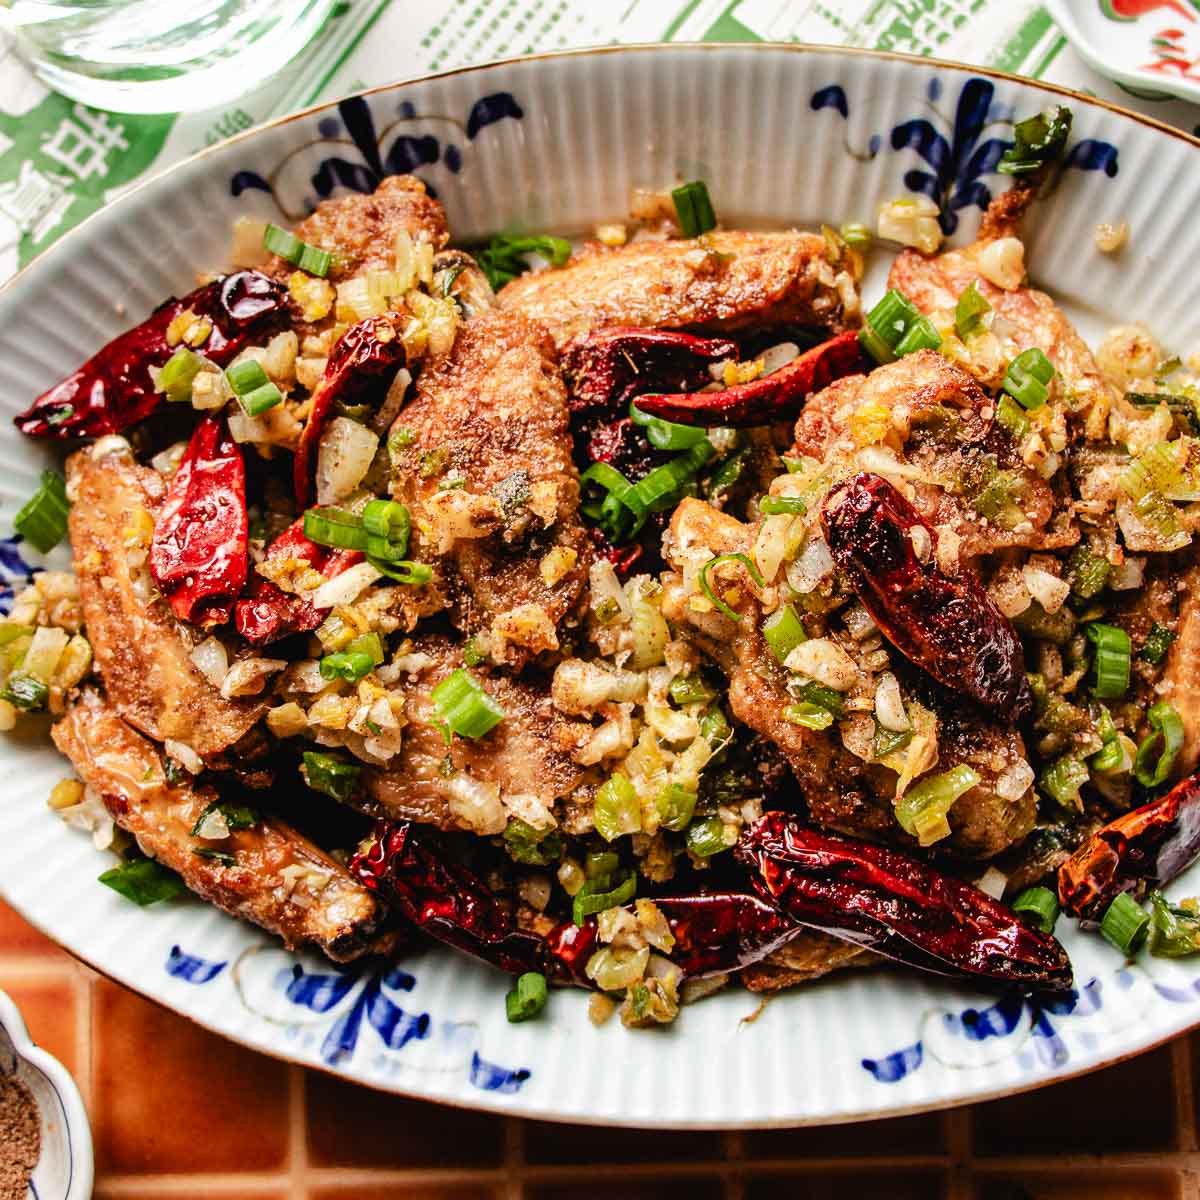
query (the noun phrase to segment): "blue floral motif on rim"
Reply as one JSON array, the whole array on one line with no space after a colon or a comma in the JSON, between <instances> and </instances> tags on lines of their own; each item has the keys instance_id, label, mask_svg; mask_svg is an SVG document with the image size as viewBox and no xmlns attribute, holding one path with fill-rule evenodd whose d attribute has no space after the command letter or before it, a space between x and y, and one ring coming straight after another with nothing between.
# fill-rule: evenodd
<instances>
[{"instance_id":1,"label":"blue floral motif on rim","mask_svg":"<svg viewBox=\"0 0 1200 1200\"><path fill-rule=\"evenodd\" d=\"M0 539L0 615L7 615L11 610L15 596L17 583L24 587L42 567L29 565L22 556L19 546L23 539L19 533Z\"/></svg>"},{"instance_id":2,"label":"blue floral motif on rim","mask_svg":"<svg viewBox=\"0 0 1200 1200\"><path fill-rule=\"evenodd\" d=\"M1013 143L1009 134L1014 120L1011 106L995 100L995 86L987 79L972 76L962 84L952 117L939 107L944 87L936 75L928 82L924 104L929 113L895 124L886 137L892 151L913 150L926 165L906 170L902 180L907 190L928 196L939 206L939 224L948 237L958 228L960 211L971 206L984 211L993 197L985 178L995 174L1000 159ZM1052 187L1061 171L1072 168L1088 171L1102 171L1109 179L1118 175L1118 150L1110 143L1096 139L1084 139L1072 144L1058 166ZM843 87L833 83L814 92L809 102L812 110L832 109L848 121L851 105ZM857 159L870 160L883 149L884 135L874 134L869 138L865 154L846 147Z\"/></svg>"},{"instance_id":3,"label":"blue floral motif on rim","mask_svg":"<svg viewBox=\"0 0 1200 1200\"><path fill-rule=\"evenodd\" d=\"M522 121L525 111L510 92L496 92L476 100L464 121L444 115L418 115L411 101L400 102L396 118L378 131L370 104L364 96L351 97L337 104L338 117L323 116L317 124L319 139L300 150L327 143L356 149L359 159L348 157L341 149L320 159L309 180L318 200L330 196L337 187L370 194L387 175L417 174L421 169L441 164L454 175L461 171L465 161L462 142L472 143L484 129L504 120ZM231 177L230 188L235 198L248 188L270 192L283 210L293 216L278 194L277 177L287 162L287 158L268 177L251 170L238 171ZM455 132L449 137L438 137L427 128L447 125ZM435 188L425 179L429 192L436 196Z\"/></svg>"}]
</instances>

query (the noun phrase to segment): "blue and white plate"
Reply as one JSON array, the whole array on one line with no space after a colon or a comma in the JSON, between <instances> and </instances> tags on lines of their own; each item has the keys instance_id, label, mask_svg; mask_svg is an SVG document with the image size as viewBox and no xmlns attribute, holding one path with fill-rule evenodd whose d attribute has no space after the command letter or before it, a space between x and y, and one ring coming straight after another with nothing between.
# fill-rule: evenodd
<instances>
[{"instance_id":1,"label":"blue and white plate","mask_svg":"<svg viewBox=\"0 0 1200 1200\"><path fill-rule=\"evenodd\" d=\"M499 229L582 231L625 214L629 189L703 177L725 222L806 226L872 219L880 202L917 191L937 199L947 235L969 238L991 193L1006 183L993 172L1017 119L1065 97L1047 87L969 68L839 49L708 45L611 49L544 56L393 85L247 132L138 187L54 245L0 293L0 405L11 414L170 293L188 290L197 270L222 265L236 214L292 219L338 188L369 190L387 172L416 171L445 202L456 238L472 241ZM104 973L234 1040L383 1089L498 1111L567 1120L652 1126L750 1127L842 1121L948 1105L1025 1089L1138 1052L1200 1022L1200 965L1150 960L1127 966L1108 945L1061 922L1080 986L1077 995L1048 1007L1001 1000L928 978L888 971L849 972L777 997L750 1023L758 999L736 988L687 1010L669 1032L639 1033L588 1023L584 993L555 993L543 1020L510 1026L503 1012L508 979L457 954L431 952L388 970L333 965L284 951L254 930L196 901L137 909L95 881L109 861L46 809L46 795L67 766L40 738L0 744L6 787L0 809L0 891L33 922ZM1035 278L1058 294L1090 338L1117 320L1143 319L1174 352L1200 351L1200 310L1194 284L1200 241L1190 181L1200 181L1197 142L1169 128L1075 95L1075 129L1065 168L1038 211L1028 256ZM0 423L0 528L4 528L53 451L19 438L6 420ZM1117 257L1099 254L1091 236L1099 221L1130 223L1130 243ZM19 586L25 567L19 546L0 542L0 585ZM887 263L879 252L867 290L877 295ZM1178 881L1179 895L1200 889L1200 876Z\"/></svg>"}]
</instances>

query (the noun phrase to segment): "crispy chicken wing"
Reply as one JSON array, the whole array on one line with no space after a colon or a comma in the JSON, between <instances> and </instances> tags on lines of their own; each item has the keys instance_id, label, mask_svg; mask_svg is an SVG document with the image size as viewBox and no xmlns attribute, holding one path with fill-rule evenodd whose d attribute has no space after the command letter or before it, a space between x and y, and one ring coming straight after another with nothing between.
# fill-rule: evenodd
<instances>
[{"instance_id":1,"label":"crispy chicken wing","mask_svg":"<svg viewBox=\"0 0 1200 1200\"><path fill-rule=\"evenodd\" d=\"M488 833L502 832L505 822L496 801L519 817L529 799L540 809L553 810L556 801L569 795L581 780L582 771L572 760L571 753L591 729L584 723L564 718L552 705L548 680L513 679L500 674L479 675L484 686L506 715L490 733L477 740L455 737L448 748L429 694L442 679L462 665L461 647L442 637L429 637L416 641L411 655L420 668L405 684L407 721L401 752L387 769L368 769L364 778L370 811L378 815L408 819L448 829L465 828ZM482 813L491 814L484 818L485 828L477 828Z\"/></svg>"},{"instance_id":2,"label":"crispy chicken wing","mask_svg":"<svg viewBox=\"0 0 1200 1200\"><path fill-rule=\"evenodd\" d=\"M758 963L743 968L739 976L744 985L752 992L773 992L811 981L842 968L874 966L883 960L864 948L816 931L806 930Z\"/></svg>"},{"instance_id":3,"label":"crispy chicken wing","mask_svg":"<svg viewBox=\"0 0 1200 1200\"><path fill-rule=\"evenodd\" d=\"M465 324L450 355L429 367L418 379L415 396L399 414L394 429L407 443L395 460L393 495L411 508L420 558L438 563L455 622L468 633L484 635L493 660L514 665L559 646L559 626L577 607L587 575L589 542L578 516L579 482L573 460L566 400L553 345L542 326L516 313L493 312L480 315Z\"/></svg>"},{"instance_id":4,"label":"crispy chicken wing","mask_svg":"<svg viewBox=\"0 0 1200 1200\"><path fill-rule=\"evenodd\" d=\"M139 576L129 560L136 553L142 512L154 518L165 494L165 483L155 470L138 465L127 451L95 456L91 448L80 450L68 461L68 486L75 497L69 520L70 537L86 629L109 700L129 723L155 739L181 741L206 760L227 749L247 733L267 708L258 698L227 700L192 664L189 648L167 606L154 598L149 575Z\"/></svg>"},{"instance_id":5,"label":"crispy chicken wing","mask_svg":"<svg viewBox=\"0 0 1200 1200\"><path fill-rule=\"evenodd\" d=\"M858 323L858 302L854 274L842 263L834 263L824 237L808 233L713 231L702 239L634 243L611 251L592 246L560 268L524 275L506 285L499 294L500 307L543 321L559 346L593 329L613 325L727 332L753 325L790 324L823 326L836 330Z\"/></svg>"},{"instance_id":6,"label":"crispy chicken wing","mask_svg":"<svg viewBox=\"0 0 1200 1200\"><path fill-rule=\"evenodd\" d=\"M748 601L737 624L716 611L696 611L680 576L668 576L663 611L726 672L729 681L728 700L733 714L744 724L768 737L784 752L814 822L852 835L906 842L892 808L898 779L897 772L877 761L866 761L849 750L837 731L815 731L787 720L783 710L795 700L786 689L787 677L759 632L759 606ZM1034 823L1036 806L1020 733L991 724L920 678L909 685L936 718L940 769L966 762L980 775L980 783L961 796L950 811L951 843L961 854L989 858L1025 836ZM669 563L681 571L702 557L727 553L747 553L754 542L754 529L694 498L678 506L663 546Z\"/></svg>"},{"instance_id":7,"label":"crispy chicken wing","mask_svg":"<svg viewBox=\"0 0 1200 1200\"><path fill-rule=\"evenodd\" d=\"M191 835L191 830L217 795L214 789L186 781L168 784L157 748L123 721L116 709L93 693L86 693L51 730L56 746L69 758L81 779L99 794L116 823L134 836L144 852L180 874L187 886L204 899L281 937L289 947L315 945L336 961L352 960L369 949L379 915L376 901L342 866L290 827L270 817L261 817L253 828L233 832L219 843L220 851L236 856L235 866L194 852L212 844Z\"/></svg>"}]
</instances>

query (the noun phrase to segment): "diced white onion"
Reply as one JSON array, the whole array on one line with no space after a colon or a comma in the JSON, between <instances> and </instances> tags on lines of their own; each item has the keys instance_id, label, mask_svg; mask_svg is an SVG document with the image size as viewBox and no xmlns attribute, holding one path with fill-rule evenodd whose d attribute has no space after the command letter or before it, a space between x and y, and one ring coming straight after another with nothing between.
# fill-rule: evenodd
<instances>
[{"instance_id":1,"label":"diced white onion","mask_svg":"<svg viewBox=\"0 0 1200 1200\"><path fill-rule=\"evenodd\" d=\"M1004 290L1016 290L1021 284L1025 275L1025 248L1020 239L1013 237L1003 237L990 242L979 253L977 260L978 270L985 279Z\"/></svg>"},{"instance_id":2,"label":"diced white onion","mask_svg":"<svg viewBox=\"0 0 1200 1200\"><path fill-rule=\"evenodd\" d=\"M97 461L109 455L132 454L131 446L127 439L120 435L114 434L109 434L98 439L91 448L92 458Z\"/></svg>"},{"instance_id":3,"label":"diced white onion","mask_svg":"<svg viewBox=\"0 0 1200 1200\"><path fill-rule=\"evenodd\" d=\"M69 640L69 636L65 630L47 625L36 628L22 665L22 671L46 684L50 682Z\"/></svg>"},{"instance_id":4,"label":"diced white onion","mask_svg":"<svg viewBox=\"0 0 1200 1200\"><path fill-rule=\"evenodd\" d=\"M215 687L220 688L229 670L227 649L216 637L209 637L197 645L191 652L191 660L204 677Z\"/></svg>"},{"instance_id":5,"label":"diced white onion","mask_svg":"<svg viewBox=\"0 0 1200 1200\"><path fill-rule=\"evenodd\" d=\"M194 775L199 774L204 768L203 761L197 752L187 744L173 739L165 739L164 744L164 749L168 756L178 762L190 773Z\"/></svg>"},{"instance_id":6,"label":"diced white onion","mask_svg":"<svg viewBox=\"0 0 1200 1200\"><path fill-rule=\"evenodd\" d=\"M632 614L632 607L630 601L620 583L612 563L604 559L600 559L592 563L589 572L589 579L592 597L592 608L597 608L607 600L615 601L623 617L627 620Z\"/></svg>"},{"instance_id":7,"label":"diced white onion","mask_svg":"<svg viewBox=\"0 0 1200 1200\"><path fill-rule=\"evenodd\" d=\"M889 731L898 732L907 731L911 726L905 709L898 679L890 672L885 672L878 679L875 696L875 714L881 726Z\"/></svg>"},{"instance_id":8,"label":"diced white onion","mask_svg":"<svg viewBox=\"0 0 1200 1200\"><path fill-rule=\"evenodd\" d=\"M412 380L411 374L404 368L399 368L389 388L384 401L378 411L370 420L371 429L378 435L389 429L403 406Z\"/></svg>"},{"instance_id":9,"label":"diced white onion","mask_svg":"<svg viewBox=\"0 0 1200 1200\"><path fill-rule=\"evenodd\" d=\"M259 267L267 262L269 254L264 245L266 222L246 216L239 216L233 223L233 236L230 259L233 266L244 269Z\"/></svg>"},{"instance_id":10,"label":"diced white onion","mask_svg":"<svg viewBox=\"0 0 1200 1200\"><path fill-rule=\"evenodd\" d=\"M1003 896L1009 877L992 865L976 882L975 886L980 890L994 899L998 900Z\"/></svg>"},{"instance_id":11,"label":"diced white onion","mask_svg":"<svg viewBox=\"0 0 1200 1200\"><path fill-rule=\"evenodd\" d=\"M835 564L830 550L823 537L817 536L809 540L801 554L787 567L786 576L789 586L798 593L804 594L812 593L821 581L833 573Z\"/></svg>"},{"instance_id":12,"label":"diced white onion","mask_svg":"<svg viewBox=\"0 0 1200 1200\"><path fill-rule=\"evenodd\" d=\"M1027 761L1021 759L1009 767L997 778L994 789L997 796L1004 800L1015 801L1021 798L1034 783L1035 773Z\"/></svg>"},{"instance_id":13,"label":"diced white onion","mask_svg":"<svg viewBox=\"0 0 1200 1200\"><path fill-rule=\"evenodd\" d=\"M306 597L315 608L324 609L353 603L364 589L381 577L381 573L367 562L355 565L324 583Z\"/></svg>"},{"instance_id":14,"label":"diced white onion","mask_svg":"<svg viewBox=\"0 0 1200 1200\"><path fill-rule=\"evenodd\" d=\"M115 834L115 822L105 806L98 792L89 787L84 790L83 799L80 803L58 811L58 816L71 828L91 834L94 846L99 850L106 850L112 845Z\"/></svg>"},{"instance_id":15,"label":"diced white onion","mask_svg":"<svg viewBox=\"0 0 1200 1200\"><path fill-rule=\"evenodd\" d=\"M378 448L379 437L362 424L344 417L335 417L322 433L318 449L316 477L317 500L320 505L333 504L349 495L367 474Z\"/></svg>"},{"instance_id":16,"label":"diced white onion","mask_svg":"<svg viewBox=\"0 0 1200 1200\"><path fill-rule=\"evenodd\" d=\"M158 473L168 477L174 475L187 448L187 443L183 441L178 441L152 457L149 463Z\"/></svg>"},{"instance_id":17,"label":"diced white onion","mask_svg":"<svg viewBox=\"0 0 1200 1200\"><path fill-rule=\"evenodd\" d=\"M786 660L788 670L802 674L840 692L847 692L858 679L858 667L846 652L835 642L827 638L814 638L798 645L790 652Z\"/></svg>"},{"instance_id":18,"label":"diced white onion","mask_svg":"<svg viewBox=\"0 0 1200 1200\"><path fill-rule=\"evenodd\" d=\"M589 714L608 702L640 702L646 700L648 681L645 673L606 668L597 662L568 658L557 665L552 682L552 697L555 705L561 712L573 715Z\"/></svg>"},{"instance_id":19,"label":"diced white onion","mask_svg":"<svg viewBox=\"0 0 1200 1200\"><path fill-rule=\"evenodd\" d=\"M1065 602L1070 592L1070 583L1041 568L1026 564L1022 570L1022 578L1031 596L1050 614L1057 612Z\"/></svg>"},{"instance_id":20,"label":"diced white onion","mask_svg":"<svg viewBox=\"0 0 1200 1200\"><path fill-rule=\"evenodd\" d=\"M288 665L287 660L260 658L246 658L237 661L230 667L220 686L221 695L227 699L261 693L269 676L285 669Z\"/></svg>"},{"instance_id":21,"label":"diced white onion","mask_svg":"<svg viewBox=\"0 0 1200 1200\"><path fill-rule=\"evenodd\" d=\"M760 355L763 376L768 375L779 369L799 356L799 346L789 341L771 346Z\"/></svg>"},{"instance_id":22,"label":"diced white onion","mask_svg":"<svg viewBox=\"0 0 1200 1200\"><path fill-rule=\"evenodd\" d=\"M938 206L927 196L922 195L893 200L880 206L876 228L880 237L913 247L926 254L933 254L941 244L943 235L937 219L939 211Z\"/></svg>"},{"instance_id":23,"label":"diced white onion","mask_svg":"<svg viewBox=\"0 0 1200 1200\"><path fill-rule=\"evenodd\" d=\"M505 811L500 799L498 785L481 781L460 770L444 782L443 789L447 796L450 812L459 823L480 836L492 836L502 833L507 823Z\"/></svg>"},{"instance_id":24,"label":"diced white onion","mask_svg":"<svg viewBox=\"0 0 1200 1200\"><path fill-rule=\"evenodd\" d=\"M1145 562L1144 558L1127 555L1124 562L1112 571L1109 581L1109 587L1115 590L1130 590L1140 587L1143 582Z\"/></svg>"}]
</instances>

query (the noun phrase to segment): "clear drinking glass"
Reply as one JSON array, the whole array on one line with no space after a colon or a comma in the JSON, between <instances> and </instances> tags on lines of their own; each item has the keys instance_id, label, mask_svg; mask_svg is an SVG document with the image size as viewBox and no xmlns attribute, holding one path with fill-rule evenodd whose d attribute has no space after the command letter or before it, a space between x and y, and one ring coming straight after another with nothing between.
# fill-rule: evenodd
<instances>
[{"instance_id":1,"label":"clear drinking glass","mask_svg":"<svg viewBox=\"0 0 1200 1200\"><path fill-rule=\"evenodd\" d=\"M0 0L0 24L14 35L19 51L51 88L94 107L126 112L179 112L214 107L254 88L296 55L309 42L327 18L335 0Z\"/></svg>"}]
</instances>

